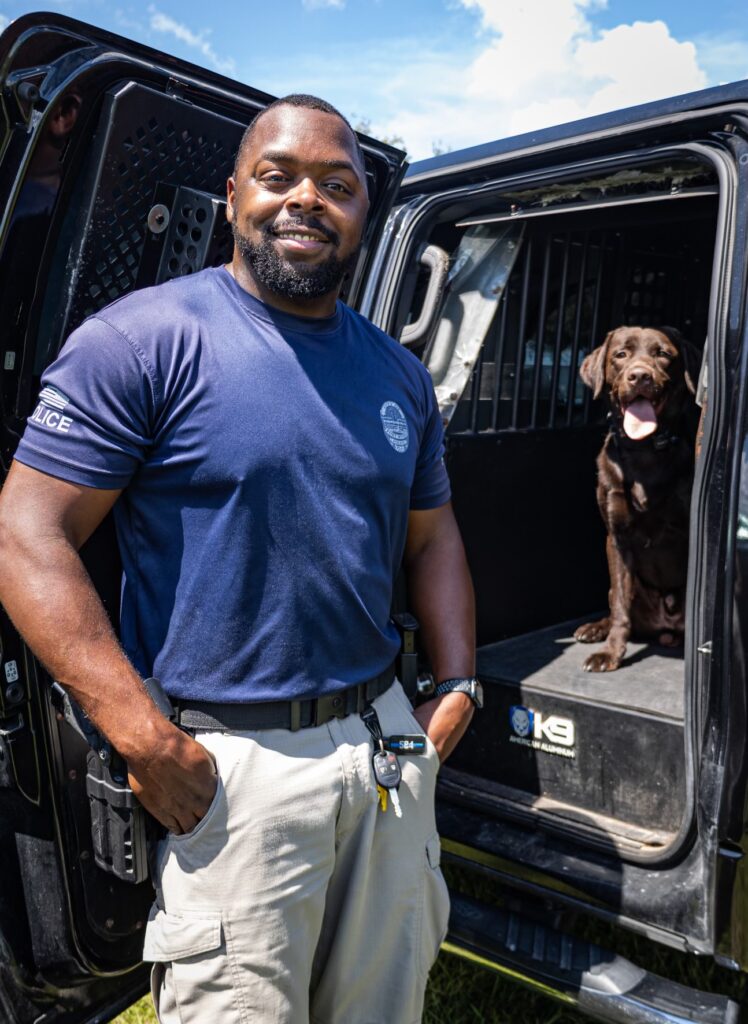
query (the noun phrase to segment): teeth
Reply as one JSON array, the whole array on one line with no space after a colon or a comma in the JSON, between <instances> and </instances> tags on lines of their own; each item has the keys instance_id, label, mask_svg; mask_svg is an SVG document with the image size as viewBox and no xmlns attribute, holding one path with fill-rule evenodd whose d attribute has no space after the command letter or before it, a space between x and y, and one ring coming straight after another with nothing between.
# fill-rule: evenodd
<instances>
[{"instance_id":1,"label":"teeth","mask_svg":"<svg viewBox=\"0 0 748 1024\"><path fill-rule=\"evenodd\" d=\"M318 241L322 240L315 236L299 232L282 232L277 236L284 239Z\"/></svg>"}]
</instances>

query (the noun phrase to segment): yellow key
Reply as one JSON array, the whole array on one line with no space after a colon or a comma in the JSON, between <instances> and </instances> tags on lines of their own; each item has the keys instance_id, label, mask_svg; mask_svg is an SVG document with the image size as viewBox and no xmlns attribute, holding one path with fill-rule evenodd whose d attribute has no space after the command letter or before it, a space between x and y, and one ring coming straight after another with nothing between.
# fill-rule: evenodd
<instances>
[{"instance_id":1,"label":"yellow key","mask_svg":"<svg viewBox=\"0 0 748 1024\"><path fill-rule=\"evenodd\" d=\"M387 808L388 791L383 787L377 784L377 790L379 798L380 809L384 812L386 812Z\"/></svg>"}]
</instances>

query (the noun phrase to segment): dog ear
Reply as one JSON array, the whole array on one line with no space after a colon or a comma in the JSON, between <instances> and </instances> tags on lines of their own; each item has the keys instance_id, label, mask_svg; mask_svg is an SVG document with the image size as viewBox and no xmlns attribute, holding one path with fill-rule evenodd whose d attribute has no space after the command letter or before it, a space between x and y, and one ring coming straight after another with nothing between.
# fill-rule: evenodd
<instances>
[{"instance_id":1,"label":"dog ear","mask_svg":"<svg viewBox=\"0 0 748 1024\"><path fill-rule=\"evenodd\" d=\"M609 331L603 343L587 355L581 364L579 373L583 382L593 390L593 397L598 398L602 392L605 382L606 359L609 342L615 331Z\"/></svg>"},{"instance_id":2,"label":"dog ear","mask_svg":"<svg viewBox=\"0 0 748 1024\"><path fill-rule=\"evenodd\" d=\"M668 326L657 328L668 337L678 348L683 363L685 384L692 394L696 393L702 362L703 354L698 348L687 340L678 329Z\"/></svg>"}]
</instances>

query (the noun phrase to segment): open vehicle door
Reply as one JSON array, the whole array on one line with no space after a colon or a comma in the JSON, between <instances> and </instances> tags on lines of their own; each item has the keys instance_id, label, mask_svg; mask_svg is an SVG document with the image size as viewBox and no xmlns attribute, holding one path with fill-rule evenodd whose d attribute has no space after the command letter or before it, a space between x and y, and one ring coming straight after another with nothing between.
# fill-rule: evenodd
<instances>
[{"instance_id":1,"label":"open vehicle door","mask_svg":"<svg viewBox=\"0 0 748 1024\"><path fill-rule=\"evenodd\" d=\"M0 152L0 321L3 325L0 361L0 447L4 477L26 420L35 408L41 374L68 335L85 317L129 291L218 263L230 256L232 236L224 218L225 184L244 128L272 97L158 52L58 15L38 14L21 17L0 37L0 78L2 86L2 148ZM151 884L134 878L132 851L123 846L116 857L108 823L92 841L89 797L97 785L87 778L87 743L69 723L48 678L4 616L0 622L0 810L3 876L0 904L0 1017L14 1024L106 1020L144 992L148 980L140 962L144 926L152 899ZM362 137L372 206L359 263L347 287L348 300L355 302L403 171L404 154ZM114 622L118 619L119 565L111 523L105 522L81 552ZM64 430L63 412L54 408L49 414Z\"/></svg>"},{"instance_id":2,"label":"open vehicle door","mask_svg":"<svg viewBox=\"0 0 748 1024\"><path fill-rule=\"evenodd\" d=\"M456 896L449 942L455 951L574 1000L602 1020L725 1021L734 1019L735 1004L652 978L646 971L551 928L565 915L591 914L682 950L710 954L728 966L748 968L745 920L746 695L748 486L745 298L748 201L748 83L739 83L434 158L409 168L368 283L361 311L418 353L432 371L448 433L447 458L455 504L476 588L480 675L486 703L440 776L438 818L446 856L497 880L515 909L498 912ZM608 582L604 536L595 499L595 458L607 429L604 410L578 378L582 359L619 324L676 325L702 353L697 399L702 408L691 508L685 646L680 652L633 645L618 672L582 672L586 649L571 638L577 625L605 613Z\"/></svg>"}]
</instances>

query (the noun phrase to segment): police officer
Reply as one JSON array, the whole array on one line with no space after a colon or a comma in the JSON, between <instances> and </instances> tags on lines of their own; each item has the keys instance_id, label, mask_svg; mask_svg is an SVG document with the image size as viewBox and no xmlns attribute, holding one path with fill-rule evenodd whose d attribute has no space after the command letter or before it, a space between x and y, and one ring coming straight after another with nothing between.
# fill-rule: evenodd
<instances>
[{"instance_id":1,"label":"police officer","mask_svg":"<svg viewBox=\"0 0 748 1024\"><path fill-rule=\"evenodd\" d=\"M475 703L473 595L444 470L442 428L428 374L417 359L337 299L342 279L355 263L368 207L363 158L352 129L333 107L311 96L289 96L267 107L245 133L228 186L227 214L236 240L231 264L129 295L85 321L49 370L0 500L1 599L27 642L128 762L131 785L144 806L170 831L157 852L156 899L146 932L144 958L153 961L153 993L160 1021L413 1024L421 1014L426 977L446 928L448 907L432 807L436 772L467 726ZM393 579L404 558L413 610L440 694L413 712L392 669L399 638L390 617ZM120 641L76 552L113 508L124 567ZM372 763L376 745L360 714L371 707L382 735L426 733L426 753L399 759L402 776L396 797L377 785ZM187 730L176 728L158 712L141 683L148 674L160 677Z\"/></svg>"}]
</instances>

